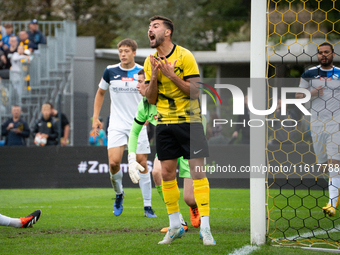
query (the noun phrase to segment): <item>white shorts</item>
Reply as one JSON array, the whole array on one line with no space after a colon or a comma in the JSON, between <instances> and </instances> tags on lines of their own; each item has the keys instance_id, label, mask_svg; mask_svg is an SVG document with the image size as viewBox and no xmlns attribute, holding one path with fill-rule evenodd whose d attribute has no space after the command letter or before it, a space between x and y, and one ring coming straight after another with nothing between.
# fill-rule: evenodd
<instances>
[{"instance_id":1,"label":"white shorts","mask_svg":"<svg viewBox=\"0 0 340 255\"><path fill-rule=\"evenodd\" d=\"M124 130L108 129L108 143L107 148L109 149L114 147L127 146L130 132L130 130ZM151 152L149 143L148 139L146 126L143 126L143 127L139 135L138 140L136 154L150 154Z\"/></svg>"},{"instance_id":2,"label":"white shorts","mask_svg":"<svg viewBox=\"0 0 340 255\"><path fill-rule=\"evenodd\" d=\"M340 160L340 152L339 148L340 142L340 136L339 125L326 125L326 131L324 126L312 126L311 131L313 142L314 151L317 157L317 163L325 163L329 159Z\"/></svg>"}]
</instances>

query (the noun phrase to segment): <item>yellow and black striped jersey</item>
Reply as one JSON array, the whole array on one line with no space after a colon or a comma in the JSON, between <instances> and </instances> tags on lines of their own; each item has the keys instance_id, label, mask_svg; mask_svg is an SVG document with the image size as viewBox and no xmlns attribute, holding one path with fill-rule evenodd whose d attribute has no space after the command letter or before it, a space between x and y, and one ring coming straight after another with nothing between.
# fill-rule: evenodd
<instances>
[{"instance_id":1,"label":"yellow and black striped jersey","mask_svg":"<svg viewBox=\"0 0 340 255\"><path fill-rule=\"evenodd\" d=\"M157 124L166 124L185 123L202 122L201 117L201 112L199 99L194 100L184 93L168 78L159 71L158 78L158 90L157 109L158 113ZM175 72L177 76L184 80L200 76L198 66L192 53L188 50L175 44L174 47L168 56L166 56L168 63L172 65L176 59ZM146 76L145 83L150 83L151 71L150 55L145 59L144 68ZM156 51L153 56L158 56Z\"/></svg>"}]
</instances>

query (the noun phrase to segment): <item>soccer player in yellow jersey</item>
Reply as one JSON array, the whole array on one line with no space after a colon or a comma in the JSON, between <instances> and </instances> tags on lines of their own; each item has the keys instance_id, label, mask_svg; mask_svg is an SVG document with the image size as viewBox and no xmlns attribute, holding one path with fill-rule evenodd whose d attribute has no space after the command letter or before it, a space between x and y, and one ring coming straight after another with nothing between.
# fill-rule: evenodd
<instances>
[{"instance_id":1,"label":"soccer player in yellow jersey","mask_svg":"<svg viewBox=\"0 0 340 255\"><path fill-rule=\"evenodd\" d=\"M150 19L148 34L151 48L157 48L156 52L145 59L144 68L146 76L145 83L145 93L149 103L156 104L158 113L156 132L156 146L158 158L161 162L162 174L162 187L164 199L166 204L170 222L170 226L165 237L159 244L170 244L176 239L183 236L185 232L180 222L178 201L180 195L176 179L176 169L177 159L182 156L189 161L191 174L193 181L195 198L201 218L200 236L204 245L216 245L215 241L211 234L209 222L209 183L204 172L199 171L203 168L204 160L209 154L207 142L204 133L199 102L199 91L197 82L200 80L198 66L191 52L184 48L172 43L172 38L174 27L170 19L160 16L155 16Z\"/></svg>"}]
</instances>

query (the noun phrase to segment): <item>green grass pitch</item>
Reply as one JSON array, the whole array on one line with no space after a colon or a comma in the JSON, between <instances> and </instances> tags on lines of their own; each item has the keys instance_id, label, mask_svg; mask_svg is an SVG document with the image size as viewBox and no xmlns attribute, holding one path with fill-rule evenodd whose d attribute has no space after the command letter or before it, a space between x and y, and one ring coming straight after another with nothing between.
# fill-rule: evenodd
<instances>
[{"instance_id":1,"label":"green grass pitch","mask_svg":"<svg viewBox=\"0 0 340 255\"><path fill-rule=\"evenodd\" d=\"M181 197L180 202L180 209L189 226L189 230L183 238L176 240L170 245L157 245L158 241L162 240L164 235L158 231L169 224L165 206L156 192L153 188L153 206L158 218L145 218L143 212L143 203L140 189L125 189L124 210L122 215L118 217L114 216L112 212L114 193L112 189L88 189L32 189L0 190L0 213L7 216L14 217L25 216L37 209L42 209L42 216L32 229L18 229L10 227L0 227L0 254L193 254L227 254L240 252L242 247L250 244L250 219L249 190L243 189L211 189L210 196L211 209L210 214L211 229L217 244L216 246L204 246L198 235L199 229L191 227L189 210ZM293 248L276 247L266 244L250 254L320 254L320 252L309 251Z\"/></svg>"}]
</instances>

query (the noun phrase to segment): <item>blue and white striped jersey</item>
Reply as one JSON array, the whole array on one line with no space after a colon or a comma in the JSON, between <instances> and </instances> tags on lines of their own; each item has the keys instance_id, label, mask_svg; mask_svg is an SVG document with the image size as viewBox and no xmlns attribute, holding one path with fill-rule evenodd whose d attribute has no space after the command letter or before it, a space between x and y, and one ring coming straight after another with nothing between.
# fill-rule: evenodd
<instances>
[{"instance_id":1,"label":"blue and white striped jersey","mask_svg":"<svg viewBox=\"0 0 340 255\"><path fill-rule=\"evenodd\" d=\"M131 69L126 69L122 68L120 64L114 65L109 65L105 70L99 86L101 89L105 90L109 89L111 101L109 129L120 130L130 130L132 125L135 113L137 111L137 107L142 98L138 91L136 87L137 83L138 75L138 71L144 67L137 64Z\"/></svg>"}]
</instances>

